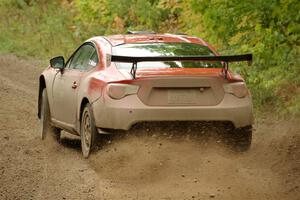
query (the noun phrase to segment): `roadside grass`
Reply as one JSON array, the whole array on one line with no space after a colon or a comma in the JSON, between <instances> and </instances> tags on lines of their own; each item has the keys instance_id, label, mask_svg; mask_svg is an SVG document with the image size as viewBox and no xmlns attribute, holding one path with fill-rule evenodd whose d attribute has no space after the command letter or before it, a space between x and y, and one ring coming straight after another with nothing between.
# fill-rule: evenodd
<instances>
[{"instance_id":1,"label":"roadside grass","mask_svg":"<svg viewBox=\"0 0 300 200\"><path fill-rule=\"evenodd\" d=\"M75 48L76 44L80 42L79 37L76 41L76 34L72 30L72 18L64 8L60 4L55 1L44 6L33 1L30 6L26 4L18 3L23 1L6 1L2 0L0 6L0 52L5 53L13 53L19 56L25 56L43 59L48 59L54 56L63 54L64 56L68 55L73 48Z\"/></svg>"}]
</instances>

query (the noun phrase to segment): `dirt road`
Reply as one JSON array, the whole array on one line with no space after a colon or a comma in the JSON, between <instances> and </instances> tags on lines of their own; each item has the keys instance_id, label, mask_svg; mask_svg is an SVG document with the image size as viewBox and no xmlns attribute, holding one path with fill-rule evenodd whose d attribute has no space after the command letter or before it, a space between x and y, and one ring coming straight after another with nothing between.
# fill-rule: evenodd
<instances>
[{"instance_id":1,"label":"dirt road","mask_svg":"<svg viewBox=\"0 0 300 200\"><path fill-rule=\"evenodd\" d=\"M39 123L36 113L38 77L43 68L39 62L21 59L11 55L1 55L0 61L0 199L165 199L221 199L225 200L244 199L279 199L300 200L300 120L285 121L266 118L257 120L252 149L245 153L237 153L230 150L213 133L209 134L205 133L206 129L201 130L203 137L197 137L189 132L177 136L172 134L146 130L116 138L105 138L105 144L87 160L81 156L79 139L64 133L60 143L49 137L44 142L39 139Z\"/></svg>"}]
</instances>

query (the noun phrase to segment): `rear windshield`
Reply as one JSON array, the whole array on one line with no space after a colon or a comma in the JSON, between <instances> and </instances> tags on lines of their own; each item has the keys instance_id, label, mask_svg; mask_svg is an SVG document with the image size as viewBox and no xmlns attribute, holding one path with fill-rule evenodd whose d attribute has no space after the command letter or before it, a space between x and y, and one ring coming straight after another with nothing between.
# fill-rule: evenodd
<instances>
[{"instance_id":1,"label":"rear windshield","mask_svg":"<svg viewBox=\"0 0 300 200\"><path fill-rule=\"evenodd\" d=\"M121 56L134 56L138 57L149 56L213 56L214 54L208 47L197 44L189 43L136 43L134 44L125 44L113 47L113 54ZM221 68L222 64L219 62L208 62L198 61L194 62L188 61L166 61L162 62L142 62L138 63L138 69L149 68ZM133 65L130 63L116 63L119 69L130 69Z\"/></svg>"}]
</instances>

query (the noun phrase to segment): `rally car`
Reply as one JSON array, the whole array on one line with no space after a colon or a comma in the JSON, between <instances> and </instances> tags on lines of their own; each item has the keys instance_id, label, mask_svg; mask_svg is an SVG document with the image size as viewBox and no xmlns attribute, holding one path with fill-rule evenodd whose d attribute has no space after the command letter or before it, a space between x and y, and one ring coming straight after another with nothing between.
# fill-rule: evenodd
<instances>
[{"instance_id":1,"label":"rally car","mask_svg":"<svg viewBox=\"0 0 300 200\"><path fill-rule=\"evenodd\" d=\"M252 61L252 54L225 56L220 55L206 42L200 38L184 35L133 32L123 35L101 36L94 37L86 41L66 60L61 55L50 60L50 66L43 71L39 78L38 115L41 125L41 138L45 138L47 132L53 132L59 136L61 129L80 136L83 156L87 159L95 145L99 133L112 133L116 130L129 130L133 125L143 122L155 122L166 121L175 123L179 121L211 121L228 122L232 124L232 134L238 134L243 148L247 149L251 146L253 117L252 102L251 96L242 77L229 70L229 62Z\"/></svg>"}]
</instances>

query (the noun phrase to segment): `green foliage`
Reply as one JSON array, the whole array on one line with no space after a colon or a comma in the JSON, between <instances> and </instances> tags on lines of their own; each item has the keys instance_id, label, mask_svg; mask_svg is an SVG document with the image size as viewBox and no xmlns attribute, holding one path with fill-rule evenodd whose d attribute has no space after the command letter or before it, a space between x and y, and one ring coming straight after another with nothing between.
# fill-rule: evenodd
<instances>
[{"instance_id":1,"label":"green foliage","mask_svg":"<svg viewBox=\"0 0 300 200\"><path fill-rule=\"evenodd\" d=\"M257 0L254 5L252 0L237 1L211 0L202 0L204 1L191 0L193 13L201 15L201 23L204 29L203 36L213 42L218 44L224 48L226 53L235 53L252 52L254 55L254 62L252 68L242 68L243 74L246 75L248 83L252 90L257 104L262 105L266 103L272 103L279 109L285 108L293 102L299 104L294 97L299 95L300 81L299 70L300 66L299 57L300 49L299 45L300 33L300 3L296 0Z\"/></svg>"},{"instance_id":2,"label":"green foliage","mask_svg":"<svg viewBox=\"0 0 300 200\"><path fill-rule=\"evenodd\" d=\"M75 0L75 6L78 12L76 15L78 20L82 22L83 25L97 35L102 34L108 34L125 33L129 29L140 29L159 30L160 22L168 16L158 4L158 0L116 0L112 1L104 0L93 0L87 1ZM90 36L90 32L85 35Z\"/></svg>"},{"instance_id":3,"label":"green foliage","mask_svg":"<svg viewBox=\"0 0 300 200\"><path fill-rule=\"evenodd\" d=\"M75 39L74 34L71 30L72 26L71 18L66 11L61 6L59 2L53 1L48 4L46 0L26 1L24 0L1 0L0 9L0 51L5 52L13 52L21 55L37 57L42 57L47 56L48 58L57 54L66 54L78 43Z\"/></svg>"},{"instance_id":4,"label":"green foliage","mask_svg":"<svg viewBox=\"0 0 300 200\"><path fill-rule=\"evenodd\" d=\"M71 50L85 39L97 35L123 33L130 29L135 30L153 30L159 32L169 32L174 33L183 32L201 37L213 44L223 54L253 52L254 60L252 67L241 65L232 65L232 67L243 74L253 94L256 106L272 105L277 111L295 114L300 112L300 44L299 40L300 34L300 4L299 0L219 0L55 0L50 2L46 0L0 0L0 51L15 52L24 55L43 57L48 57L58 54L68 55Z\"/></svg>"}]
</instances>

